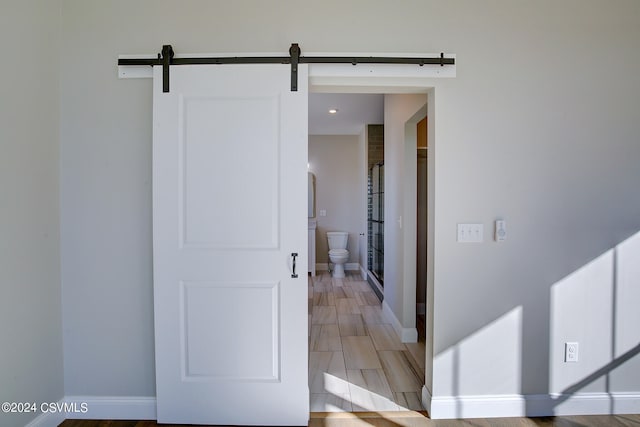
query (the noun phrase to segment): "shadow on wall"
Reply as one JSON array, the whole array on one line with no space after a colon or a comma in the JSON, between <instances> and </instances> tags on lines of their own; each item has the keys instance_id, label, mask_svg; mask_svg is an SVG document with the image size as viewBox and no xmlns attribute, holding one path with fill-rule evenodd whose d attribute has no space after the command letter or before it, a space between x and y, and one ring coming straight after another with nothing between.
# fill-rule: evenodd
<instances>
[{"instance_id":1,"label":"shadow on wall","mask_svg":"<svg viewBox=\"0 0 640 427\"><path fill-rule=\"evenodd\" d=\"M446 413L437 415L442 418L477 416L477 410L483 402L483 394L490 400L497 395L510 396L521 405L522 413L528 416L565 415L584 411L585 405L576 406L571 398L588 399L589 410L593 413L628 413L630 409L625 399L625 392L637 392L640 388L640 358L635 358L640 352L640 285L640 231L549 286L547 297L525 301L463 339L436 355L440 369L450 373L451 381L448 389L438 395L451 397ZM527 321L534 321L532 316L527 317L527 310L538 310L538 322L546 320L547 335L538 338L538 342L549 343L544 355L537 360L526 354ZM542 382L548 382L547 393L527 391L528 374L536 368ZM578 362L565 362L565 342L579 342ZM469 383L485 386L481 393L470 389ZM538 305L546 299L547 306ZM546 316L541 319L540 310Z\"/></svg>"},{"instance_id":2,"label":"shadow on wall","mask_svg":"<svg viewBox=\"0 0 640 427\"><path fill-rule=\"evenodd\" d=\"M580 392L604 393L608 398L608 402L594 403L594 410L601 413L616 413L618 409L613 394L627 390L636 390L640 387L639 360L635 361L636 367L617 373L617 369L640 353L640 332L637 327L640 322L639 306L640 300L640 232L637 232L579 269L554 284L550 291L550 366L549 375L551 396L542 407L534 401L528 402L527 413L564 413L563 404ZM579 341L578 362L565 362L565 343Z\"/></svg>"}]
</instances>

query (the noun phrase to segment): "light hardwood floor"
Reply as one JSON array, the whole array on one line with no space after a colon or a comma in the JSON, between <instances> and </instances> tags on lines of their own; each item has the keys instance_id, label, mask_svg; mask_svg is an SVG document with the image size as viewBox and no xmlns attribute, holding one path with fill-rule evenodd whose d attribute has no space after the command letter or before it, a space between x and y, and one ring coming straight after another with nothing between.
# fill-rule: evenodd
<instances>
[{"instance_id":1,"label":"light hardwood floor","mask_svg":"<svg viewBox=\"0 0 640 427\"><path fill-rule=\"evenodd\" d=\"M388 412L372 413L361 412L357 413L336 413L312 414L309 423L309 427L464 427L636 427L640 426L640 415L613 415L591 416L552 417L536 418L492 418L457 420L430 420L424 413L412 412ZM58 427L179 427L175 425L158 424L154 421L133 421L83 420L66 420Z\"/></svg>"},{"instance_id":2,"label":"light hardwood floor","mask_svg":"<svg viewBox=\"0 0 640 427\"><path fill-rule=\"evenodd\" d=\"M420 399L422 385L424 381L424 343L403 344L390 323L384 317L381 304L367 282L354 272L347 272L346 279L333 279L329 273L321 271L316 277L309 277L309 378L311 412L393 411L422 410Z\"/></svg>"}]
</instances>

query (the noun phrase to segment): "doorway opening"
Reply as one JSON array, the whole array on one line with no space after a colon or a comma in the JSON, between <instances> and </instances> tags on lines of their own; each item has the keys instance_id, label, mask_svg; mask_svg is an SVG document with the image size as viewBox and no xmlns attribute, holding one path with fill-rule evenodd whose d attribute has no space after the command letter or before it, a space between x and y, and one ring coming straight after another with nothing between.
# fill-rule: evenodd
<instances>
[{"instance_id":1,"label":"doorway opening","mask_svg":"<svg viewBox=\"0 0 640 427\"><path fill-rule=\"evenodd\" d=\"M329 149L320 145L334 143L339 137L309 137L309 167L316 177L317 250L318 274L310 279L309 288L309 380L312 412L353 411L423 410L422 398L425 382L426 356L424 339L417 343L416 309L417 295L416 278L417 258L416 254L417 176L415 122L413 128L412 168L408 168L414 185L405 187L405 154L409 133L394 143L400 145L390 150L395 156L391 184L402 188L402 196L398 201L398 192L385 196L387 185L384 159L369 166L367 137L371 132L371 125L379 126L384 136L384 118L381 123L361 123L361 134L357 137L344 139L344 144L358 145L357 158L353 158L353 149L347 149L347 168L358 169L354 176L360 188L358 194L351 197L360 205L356 208L362 228L350 238L349 249L359 253L356 265L347 270L347 277L343 279L332 278L330 272L325 272L320 260L326 248L320 243L327 240L321 226L323 219L330 216L332 210L323 208L323 171L327 165L318 165L318 152ZM407 270L413 268L412 279L399 285L396 278L390 283L390 289L372 287L366 280L373 265L384 282L384 258L391 259L395 265L386 266L402 278ZM425 93L411 95L423 102L415 109L411 103L397 117L405 116L401 123L394 123L392 127L404 129L419 114L426 115L427 97ZM402 256L393 257L385 256L384 245L386 238L401 248L413 245L413 259L404 263ZM413 226L402 225L403 219L410 221L411 215L404 215L408 199L413 199ZM342 162L336 161L330 165L331 176L345 176L338 166ZM374 250L380 250L378 268L371 261ZM400 303L395 305L393 293L399 291L403 294ZM338 94L354 97L364 95L347 90ZM390 210L394 215L392 220L387 216L385 207L399 203ZM399 96L391 101L401 104L404 100ZM422 323L420 335L425 336L426 326ZM372 243L370 236L376 236L380 240ZM414 323L406 321L407 316L412 317ZM310 92L310 104L315 94ZM314 126L310 117L310 131ZM343 156L336 151L333 156ZM374 293L379 290L379 299Z\"/></svg>"}]
</instances>

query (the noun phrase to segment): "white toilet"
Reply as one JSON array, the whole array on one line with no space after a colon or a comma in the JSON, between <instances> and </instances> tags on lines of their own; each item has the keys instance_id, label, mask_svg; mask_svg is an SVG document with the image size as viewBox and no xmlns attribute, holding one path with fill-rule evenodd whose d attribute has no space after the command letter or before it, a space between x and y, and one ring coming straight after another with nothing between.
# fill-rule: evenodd
<instances>
[{"instance_id":1,"label":"white toilet","mask_svg":"<svg viewBox=\"0 0 640 427\"><path fill-rule=\"evenodd\" d=\"M329 259L334 266L333 269L332 277L337 278L344 278L345 276L344 265L349 258L349 253L347 249L348 236L348 232L326 232L327 236L329 249Z\"/></svg>"}]
</instances>

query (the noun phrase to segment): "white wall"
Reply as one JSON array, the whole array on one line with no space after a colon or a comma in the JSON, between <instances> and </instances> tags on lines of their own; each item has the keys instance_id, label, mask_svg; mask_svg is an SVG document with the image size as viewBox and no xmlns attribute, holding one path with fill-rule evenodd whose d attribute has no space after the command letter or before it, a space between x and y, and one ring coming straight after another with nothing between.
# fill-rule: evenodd
<instances>
[{"instance_id":1,"label":"white wall","mask_svg":"<svg viewBox=\"0 0 640 427\"><path fill-rule=\"evenodd\" d=\"M562 357L555 350L568 336L579 337L577 324L564 337L552 333L552 294L554 285L640 230L640 200L634 187L640 176L635 160L640 154L638 115L640 100L637 96L640 79L633 69L640 65L640 3L619 1L605 5L597 2L519 3L465 4L468 13L459 16L459 31L447 38L458 54L458 78L436 86L435 161L435 285L433 395L512 394L514 384L499 381L514 366L518 366L520 395L544 395L553 390L553 376L566 376L549 368L556 365L561 371L575 370L575 366L557 362ZM502 325L505 321L519 335L501 334L499 341L483 340L468 348L482 371L496 374L492 377L465 375L459 364L449 368L440 356L474 338L489 325ZM614 369L607 388L603 381L566 393L627 391L640 389L637 357ZM607 306L597 293L589 293L589 280L582 280L578 286L586 300L565 301L561 309L564 317L582 316L581 306ZM484 244L456 244L455 229L458 222L482 222L487 233ZM509 229L508 241L500 244L490 241L495 218L506 218ZM509 348L515 341L518 351L508 363L495 363L493 348ZM599 324L611 321L607 310L591 312ZM487 52L500 52L501 61L495 62L485 60ZM619 325L636 320L627 313ZM583 357L592 357L598 350L584 350ZM596 330L580 331L586 337L595 336ZM622 60L616 67L606 64L615 58ZM533 411L535 405L527 403L523 410ZM601 346L611 346L610 342L597 340ZM546 408L549 413L558 409L551 404ZM510 315L520 309L520 316Z\"/></svg>"},{"instance_id":2,"label":"white wall","mask_svg":"<svg viewBox=\"0 0 640 427\"><path fill-rule=\"evenodd\" d=\"M151 82L116 79L117 54L158 52L163 43L171 43L178 52L285 52L292 42L300 42L303 52L451 52L457 54L457 78L431 81L437 101L430 115L434 155L429 166L434 206L434 251L433 396L445 398L451 393L544 395L551 391L551 361L558 336L551 334L551 297L553 285L640 230L639 168L640 100L640 3L634 0L582 0L519 2L505 0L411 1L404 2L334 1L306 4L302 12L297 1L259 2L117 0L97 3L80 0L63 0L61 152L62 273L65 308L65 377L67 394L122 395L150 395L154 394L150 206ZM506 243L456 244L456 222L482 222L489 237L494 218L505 217L510 235ZM637 356L613 370L608 389L640 392ZM483 375L458 367L450 356L455 349L473 349L472 363ZM517 350L515 358L500 366L491 360L494 347ZM626 309L616 320L617 327L636 320ZM497 382L514 369L518 382ZM624 331L625 342L640 341L632 332ZM574 313L575 304L567 304L562 313Z\"/></svg>"},{"instance_id":3,"label":"white wall","mask_svg":"<svg viewBox=\"0 0 640 427\"><path fill-rule=\"evenodd\" d=\"M366 193L363 193L363 175L362 170L364 163L361 155L360 144L360 139L358 135L309 135L309 156L310 171L316 175L316 217L317 221L316 254L317 263L328 263L328 245L326 235L326 231L347 231L349 235L348 247L349 253L349 263L359 263L360 240L359 233L366 231L362 229ZM326 210L326 217L319 216L320 210Z\"/></svg>"},{"instance_id":4,"label":"white wall","mask_svg":"<svg viewBox=\"0 0 640 427\"><path fill-rule=\"evenodd\" d=\"M404 329L416 329L416 298L415 293L416 273L415 269L416 249L416 222L417 190L416 178L417 174L416 155L416 119L424 117L427 94L416 94L410 95L394 94L385 96L385 124L384 133L385 147L385 270L384 299ZM412 132L407 133L406 124L412 120ZM417 339L417 331L411 334Z\"/></svg>"},{"instance_id":5,"label":"white wall","mask_svg":"<svg viewBox=\"0 0 640 427\"><path fill-rule=\"evenodd\" d=\"M0 37L3 41L3 64L0 68L0 273L0 322L3 331L0 347L0 402L35 402L39 408L41 402L55 402L63 397L61 295L59 261L59 127L58 53L60 38L60 1L19 1L4 1L0 9ZM35 413L11 414L0 413L0 425L5 426L23 426L38 415L39 411Z\"/></svg>"},{"instance_id":6,"label":"white wall","mask_svg":"<svg viewBox=\"0 0 640 427\"><path fill-rule=\"evenodd\" d=\"M153 41L152 29L142 31L158 4L142 7L142 3L118 2L100 5L94 2L74 2L64 1L62 21L63 27L61 78L61 226L62 280L64 300L65 389L66 395L125 396L155 396L152 278L151 201L151 81L119 81L116 72L117 54L135 45L135 40L147 37Z\"/></svg>"}]
</instances>

